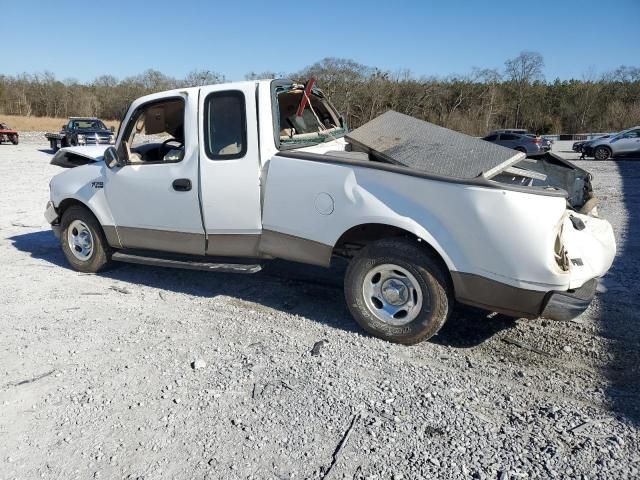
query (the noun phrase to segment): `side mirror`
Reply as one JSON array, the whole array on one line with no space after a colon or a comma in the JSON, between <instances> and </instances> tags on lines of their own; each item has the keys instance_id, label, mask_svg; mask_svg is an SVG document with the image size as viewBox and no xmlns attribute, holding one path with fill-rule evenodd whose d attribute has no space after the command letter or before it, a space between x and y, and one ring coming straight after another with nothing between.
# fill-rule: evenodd
<instances>
[{"instance_id":1,"label":"side mirror","mask_svg":"<svg viewBox=\"0 0 640 480\"><path fill-rule=\"evenodd\" d=\"M112 126L111 125L110 130L112 133L115 132L115 128L116 127Z\"/></svg>"},{"instance_id":2,"label":"side mirror","mask_svg":"<svg viewBox=\"0 0 640 480\"><path fill-rule=\"evenodd\" d=\"M104 152L104 160L107 167L111 169L117 166L124 166L124 161L119 158L116 148L110 145Z\"/></svg>"}]
</instances>

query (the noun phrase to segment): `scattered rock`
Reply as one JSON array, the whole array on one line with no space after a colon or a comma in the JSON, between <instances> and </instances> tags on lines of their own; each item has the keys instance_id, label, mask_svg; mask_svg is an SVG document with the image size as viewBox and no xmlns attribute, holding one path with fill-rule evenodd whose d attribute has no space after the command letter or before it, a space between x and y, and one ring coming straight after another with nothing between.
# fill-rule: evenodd
<instances>
[{"instance_id":1,"label":"scattered rock","mask_svg":"<svg viewBox=\"0 0 640 480\"><path fill-rule=\"evenodd\" d=\"M328 343L328 340L324 339L314 343L311 353L312 356L318 356L321 354L321 350L323 346L327 343Z\"/></svg>"},{"instance_id":2,"label":"scattered rock","mask_svg":"<svg viewBox=\"0 0 640 480\"><path fill-rule=\"evenodd\" d=\"M191 363L191 367L195 370L197 370L202 369L206 367L206 363L203 359L199 358L198 358Z\"/></svg>"}]
</instances>

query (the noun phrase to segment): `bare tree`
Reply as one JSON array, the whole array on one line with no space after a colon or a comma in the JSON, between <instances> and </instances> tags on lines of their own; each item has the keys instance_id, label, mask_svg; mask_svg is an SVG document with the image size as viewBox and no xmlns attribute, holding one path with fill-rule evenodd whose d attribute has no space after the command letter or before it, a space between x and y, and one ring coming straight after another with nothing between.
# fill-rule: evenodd
<instances>
[{"instance_id":1,"label":"bare tree","mask_svg":"<svg viewBox=\"0 0 640 480\"><path fill-rule=\"evenodd\" d=\"M208 70L194 70L189 72L184 81L185 86L189 87L194 86L198 86L211 85L225 82L225 78L222 74Z\"/></svg>"},{"instance_id":2,"label":"bare tree","mask_svg":"<svg viewBox=\"0 0 640 480\"><path fill-rule=\"evenodd\" d=\"M517 99L515 107L514 127L520 127L523 104L528 87L535 81L543 79L543 75L542 70L544 66L544 59L540 53L529 51L523 51L516 57L505 62L505 73L507 78L513 85L517 95Z\"/></svg>"},{"instance_id":3,"label":"bare tree","mask_svg":"<svg viewBox=\"0 0 640 480\"><path fill-rule=\"evenodd\" d=\"M506 62L504 73L488 69L474 69L470 74L445 77L416 77L407 70L392 72L340 58L326 58L295 73L287 75L275 72L247 73L246 79L286 77L302 82L313 77L346 119L350 127L356 127L390 109L474 135L482 135L495 128L516 126L540 133L610 131L640 124L640 68L624 66L598 77L592 70L580 79L544 81L542 75L543 59L538 53L525 52ZM154 70L121 79L109 75L103 75L88 83L72 79L60 81L50 72L14 75L0 75L0 114L67 117L74 115L96 115L106 119L121 119L131 102L140 96L163 90L191 85L205 85L224 81L224 75L208 70L195 70L181 80Z\"/></svg>"}]
</instances>

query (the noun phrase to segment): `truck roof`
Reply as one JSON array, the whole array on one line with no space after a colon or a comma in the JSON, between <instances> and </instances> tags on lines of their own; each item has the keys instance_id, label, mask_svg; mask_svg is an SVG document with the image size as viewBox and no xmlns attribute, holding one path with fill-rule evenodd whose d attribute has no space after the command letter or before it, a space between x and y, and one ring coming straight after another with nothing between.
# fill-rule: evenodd
<instances>
[{"instance_id":1,"label":"truck roof","mask_svg":"<svg viewBox=\"0 0 640 480\"><path fill-rule=\"evenodd\" d=\"M216 84L211 84L193 87L180 88L158 92L137 98L134 102L137 103L144 103L150 100L159 99L175 94L179 94L185 92L188 94L197 92L201 88L215 86L232 89L242 86L260 84L270 84L275 81L280 82L293 82L292 80L284 79L261 79L259 80L251 80L232 82L228 82Z\"/></svg>"}]
</instances>

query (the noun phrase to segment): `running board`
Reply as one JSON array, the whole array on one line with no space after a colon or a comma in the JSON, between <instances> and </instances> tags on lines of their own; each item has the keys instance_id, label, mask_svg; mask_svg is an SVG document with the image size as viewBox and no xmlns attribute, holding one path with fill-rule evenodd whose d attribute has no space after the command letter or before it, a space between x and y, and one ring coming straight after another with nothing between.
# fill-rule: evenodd
<instances>
[{"instance_id":1,"label":"running board","mask_svg":"<svg viewBox=\"0 0 640 480\"><path fill-rule=\"evenodd\" d=\"M122 262L155 266L197 270L227 273L244 273L249 274L256 273L262 270L262 265L256 264L228 263L218 263L194 260L182 260L156 257L119 252L115 252L112 256L112 260Z\"/></svg>"}]
</instances>

